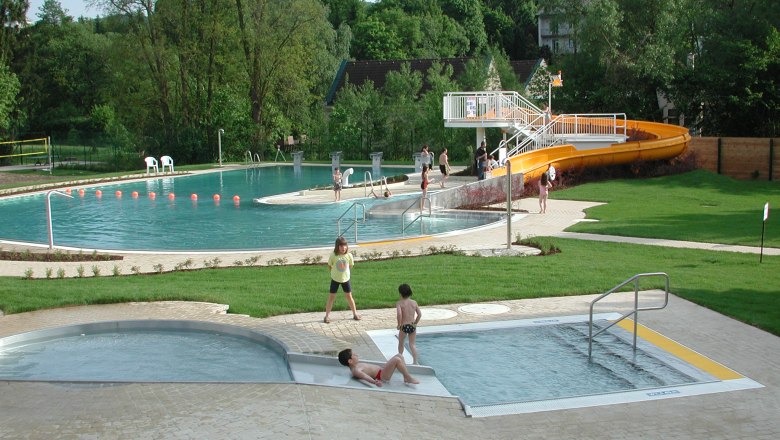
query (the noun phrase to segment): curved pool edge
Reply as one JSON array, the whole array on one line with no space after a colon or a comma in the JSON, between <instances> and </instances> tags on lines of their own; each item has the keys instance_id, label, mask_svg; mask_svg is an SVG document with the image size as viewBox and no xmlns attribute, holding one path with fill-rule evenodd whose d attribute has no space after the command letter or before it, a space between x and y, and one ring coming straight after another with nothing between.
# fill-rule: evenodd
<instances>
[{"instance_id":1,"label":"curved pool edge","mask_svg":"<svg viewBox=\"0 0 780 440\"><path fill-rule=\"evenodd\" d=\"M41 329L10 335L0 338L0 352L21 345L29 344L41 341L87 334L145 330L149 331L158 330L179 331L210 332L244 338L263 345L283 358L288 373L294 383L294 379L288 358L289 348L283 341L271 335L246 327L238 325L198 320L156 319L130 319L125 320L95 321ZM71 379L65 380L31 379L27 378L21 379L2 377L2 381L43 382L94 383L249 383L245 381L217 381L213 382L193 381L187 381L121 380L81 380ZM255 381L251 383L275 383L278 381L262 382Z\"/></svg>"}]
</instances>

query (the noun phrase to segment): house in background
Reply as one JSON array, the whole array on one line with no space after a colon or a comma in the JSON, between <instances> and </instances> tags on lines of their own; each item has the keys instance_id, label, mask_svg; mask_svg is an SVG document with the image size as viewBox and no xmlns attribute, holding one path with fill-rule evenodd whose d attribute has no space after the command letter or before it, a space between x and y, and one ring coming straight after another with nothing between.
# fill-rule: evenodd
<instances>
[{"instance_id":1,"label":"house in background","mask_svg":"<svg viewBox=\"0 0 780 440\"><path fill-rule=\"evenodd\" d=\"M554 13L549 13L541 9L537 14L537 23L538 45L540 47L547 46L553 54L566 54L576 52L576 43L573 38L574 38L573 26L571 24L562 22L556 20L558 14Z\"/></svg>"}]
</instances>

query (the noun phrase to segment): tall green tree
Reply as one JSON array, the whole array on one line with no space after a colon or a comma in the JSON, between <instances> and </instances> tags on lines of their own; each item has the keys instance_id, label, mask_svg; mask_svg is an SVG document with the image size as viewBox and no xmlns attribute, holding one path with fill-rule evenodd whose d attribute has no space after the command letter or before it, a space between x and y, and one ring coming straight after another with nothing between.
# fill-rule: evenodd
<instances>
[{"instance_id":1,"label":"tall green tree","mask_svg":"<svg viewBox=\"0 0 780 440\"><path fill-rule=\"evenodd\" d=\"M0 133L4 133L11 126L10 115L16 104L17 95L20 89L20 84L18 79L15 74L11 72L8 66L0 63Z\"/></svg>"},{"instance_id":2,"label":"tall green tree","mask_svg":"<svg viewBox=\"0 0 780 440\"><path fill-rule=\"evenodd\" d=\"M418 101L423 83L423 77L421 72L411 71L409 63L404 63L399 71L387 72L385 84L382 91L386 101L386 140L387 148L390 156L395 159L410 158L412 153L420 150L426 135L421 131L420 109Z\"/></svg>"},{"instance_id":3,"label":"tall green tree","mask_svg":"<svg viewBox=\"0 0 780 440\"><path fill-rule=\"evenodd\" d=\"M329 135L326 144L330 151L343 151L346 158L359 158L366 159L371 151L371 146L381 143L380 137L383 132L384 99L371 81L367 81L359 86L349 84L339 92L338 98L330 115L328 126Z\"/></svg>"},{"instance_id":4,"label":"tall green tree","mask_svg":"<svg viewBox=\"0 0 780 440\"><path fill-rule=\"evenodd\" d=\"M18 35L22 26L26 21L26 16L29 6L28 0L0 0L0 64L7 64L10 60L11 52L17 41Z\"/></svg>"},{"instance_id":5,"label":"tall green tree","mask_svg":"<svg viewBox=\"0 0 780 440\"><path fill-rule=\"evenodd\" d=\"M25 116L25 126L19 128L36 133L51 135L56 141L91 142L83 135L90 130L89 115L94 105L101 104L110 93L109 70L106 56L109 42L104 35L95 34L89 22L75 22L65 12L57 0L47 0L40 9L37 22L24 30L24 37L15 48L14 65L22 84L20 110Z\"/></svg>"},{"instance_id":6,"label":"tall green tree","mask_svg":"<svg viewBox=\"0 0 780 440\"><path fill-rule=\"evenodd\" d=\"M775 137L780 134L780 90L777 83L780 73L780 4L769 0L747 0L711 2L700 0L691 0L688 5L693 12L686 15L688 21L685 27L686 45L678 53L677 70L670 84L669 96L686 117L686 125L693 126L706 136L762 136Z\"/></svg>"},{"instance_id":7,"label":"tall green tree","mask_svg":"<svg viewBox=\"0 0 780 440\"><path fill-rule=\"evenodd\" d=\"M243 64L247 79L251 119L256 126L251 142L255 147L270 146L271 141L284 135L291 125L290 120L300 113L306 111L313 99L310 92L323 79L315 75L319 70L315 53L326 52L336 38L336 34L326 17L326 10L319 0L235 0L235 9L238 19L239 37L243 53Z\"/></svg>"}]
</instances>

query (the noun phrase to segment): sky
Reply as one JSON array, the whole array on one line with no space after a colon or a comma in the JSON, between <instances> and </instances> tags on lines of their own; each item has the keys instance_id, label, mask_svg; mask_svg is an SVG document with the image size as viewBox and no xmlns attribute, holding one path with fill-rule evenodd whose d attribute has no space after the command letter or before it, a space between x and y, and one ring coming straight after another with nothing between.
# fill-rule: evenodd
<instances>
[{"instance_id":1,"label":"sky","mask_svg":"<svg viewBox=\"0 0 780 440\"><path fill-rule=\"evenodd\" d=\"M96 7L88 7L85 0L59 0L60 4L67 14L76 18L81 16L88 17L96 17L98 14L103 15ZM27 16L29 21L33 23L37 21L40 8L43 4L45 0L29 0L30 7L29 7Z\"/></svg>"}]
</instances>

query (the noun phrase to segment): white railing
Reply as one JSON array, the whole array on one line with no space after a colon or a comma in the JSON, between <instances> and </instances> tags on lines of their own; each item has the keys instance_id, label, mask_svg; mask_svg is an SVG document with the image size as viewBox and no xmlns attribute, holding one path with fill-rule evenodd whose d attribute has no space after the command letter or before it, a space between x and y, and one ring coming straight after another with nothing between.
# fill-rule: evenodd
<instances>
[{"instance_id":1,"label":"white railing","mask_svg":"<svg viewBox=\"0 0 780 440\"><path fill-rule=\"evenodd\" d=\"M542 114L541 110L517 92L509 92L499 91L495 92L484 91L480 92L451 92L444 95L443 102L443 116L446 121L466 120L471 121L483 120L498 121L517 121L528 125Z\"/></svg>"}]
</instances>

